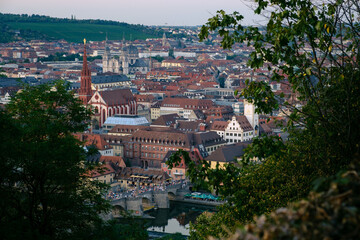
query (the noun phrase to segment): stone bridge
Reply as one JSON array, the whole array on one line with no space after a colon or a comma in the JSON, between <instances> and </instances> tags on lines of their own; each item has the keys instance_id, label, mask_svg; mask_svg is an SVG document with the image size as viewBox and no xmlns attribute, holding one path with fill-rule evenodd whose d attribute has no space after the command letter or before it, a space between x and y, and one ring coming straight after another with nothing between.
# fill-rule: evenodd
<instances>
[{"instance_id":1,"label":"stone bridge","mask_svg":"<svg viewBox=\"0 0 360 240\"><path fill-rule=\"evenodd\" d=\"M130 212L133 216L143 216L144 210L148 209L152 207L163 208L169 208L169 200L174 200L179 198L183 198L184 194L190 193L189 185L185 185L185 187L181 184L174 185L169 185L163 190L156 190L158 191L153 190L145 192L139 194L135 197L125 197L110 201L113 206L112 217L120 217L124 211Z\"/></svg>"}]
</instances>

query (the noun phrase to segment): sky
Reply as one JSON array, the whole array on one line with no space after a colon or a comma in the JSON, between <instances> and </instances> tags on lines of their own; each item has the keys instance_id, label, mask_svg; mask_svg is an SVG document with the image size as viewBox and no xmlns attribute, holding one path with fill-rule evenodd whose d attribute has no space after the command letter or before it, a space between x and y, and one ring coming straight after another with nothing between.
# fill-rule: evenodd
<instances>
[{"instance_id":1,"label":"sky","mask_svg":"<svg viewBox=\"0 0 360 240\"><path fill-rule=\"evenodd\" d=\"M73 14L78 19L98 19L119 21L134 24L172 26L188 26L203 25L211 17L216 14L216 11L222 9L229 13L236 11L240 12L245 18L242 24L249 25L253 25L259 23L260 18L254 16L253 11L246 6L252 0L155 0L68 0L0 0L0 13L28 14L34 14L45 15L53 17L70 18Z\"/></svg>"}]
</instances>

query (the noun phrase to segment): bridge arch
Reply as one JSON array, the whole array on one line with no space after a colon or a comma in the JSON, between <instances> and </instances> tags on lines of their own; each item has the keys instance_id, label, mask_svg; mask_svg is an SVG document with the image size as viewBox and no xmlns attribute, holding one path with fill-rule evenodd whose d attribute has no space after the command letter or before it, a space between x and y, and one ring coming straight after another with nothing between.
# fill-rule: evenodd
<instances>
[{"instance_id":1,"label":"bridge arch","mask_svg":"<svg viewBox=\"0 0 360 240\"><path fill-rule=\"evenodd\" d=\"M153 202L151 198L150 200L147 196L143 196L141 200L142 208L145 211L150 209L154 207L155 204Z\"/></svg>"},{"instance_id":2,"label":"bridge arch","mask_svg":"<svg viewBox=\"0 0 360 240\"><path fill-rule=\"evenodd\" d=\"M176 198L176 193L172 192L173 191L168 191L168 199L171 200L175 200Z\"/></svg>"},{"instance_id":3,"label":"bridge arch","mask_svg":"<svg viewBox=\"0 0 360 240\"><path fill-rule=\"evenodd\" d=\"M124 215L126 211L123 206L119 205L114 205L112 209L112 215L115 217L119 217Z\"/></svg>"}]
</instances>

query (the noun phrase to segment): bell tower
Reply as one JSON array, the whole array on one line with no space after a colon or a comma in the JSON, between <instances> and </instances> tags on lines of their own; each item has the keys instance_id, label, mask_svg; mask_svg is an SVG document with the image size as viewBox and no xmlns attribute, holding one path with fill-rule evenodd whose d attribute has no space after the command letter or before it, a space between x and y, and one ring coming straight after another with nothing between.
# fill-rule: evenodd
<instances>
[{"instance_id":1,"label":"bell tower","mask_svg":"<svg viewBox=\"0 0 360 240\"><path fill-rule=\"evenodd\" d=\"M86 39L84 39L84 47L83 62L83 66L81 74L81 84L79 94L79 98L83 103L86 106L92 96L91 79L91 72L87 64L86 44Z\"/></svg>"},{"instance_id":2,"label":"bell tower","mask_svg":"<svg viewBox=\"0 0 360 240\"><path fill-rule=\"evenodd\" d=\"M248 120L252 127L253 127L255 136L259 136L259 130L258 132L259 126L259 117L258 113L255 112L255 106L254 104L249 102L245 99L244 100L244 114Z\"/></svg>"}]
</instances>

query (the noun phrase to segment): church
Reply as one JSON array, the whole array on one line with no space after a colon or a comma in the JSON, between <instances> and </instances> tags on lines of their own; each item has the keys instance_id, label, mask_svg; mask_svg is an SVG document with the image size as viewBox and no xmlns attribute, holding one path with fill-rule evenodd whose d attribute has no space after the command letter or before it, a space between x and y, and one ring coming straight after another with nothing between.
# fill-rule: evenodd
<instances>
[{"instance_id":1,"label":"church","mask_svg":"<svg viewBox=\"0 0 360 240\"><path fill-rule=\"evenodd\" d=\"M148 63L143 60L144 59L139 59L139 54L138 50L135 46L131 45L125 46L124 43L122 48L120 56L111 56L110 49L107 43L107 38L105 44L105 49L103 57L102 56L103 73L110 72L121 74L130 75L137 73L135 72L140 72L145 75L149 70Z\"/></svg>"},{"instance_id":2,"label":"church","mask_svg":"<svg viewBox=\"0 0 360 240\"><path fill-rule=\"evenodd\" d=\"M84 40L84 45L83 68L81 74L81 81L79 93L79 98L85 106L89 106L94 110L93 121L93 128L101 127L108 117L112 116L116 114L129 115L137 115L137 107L136 100L132 93L129 89L121 89L105 90L101 91L97 89L93 91L91 80L91 72L89 68L87 63L86 46L86 40Z\"/></svg>"}]
</instances>

